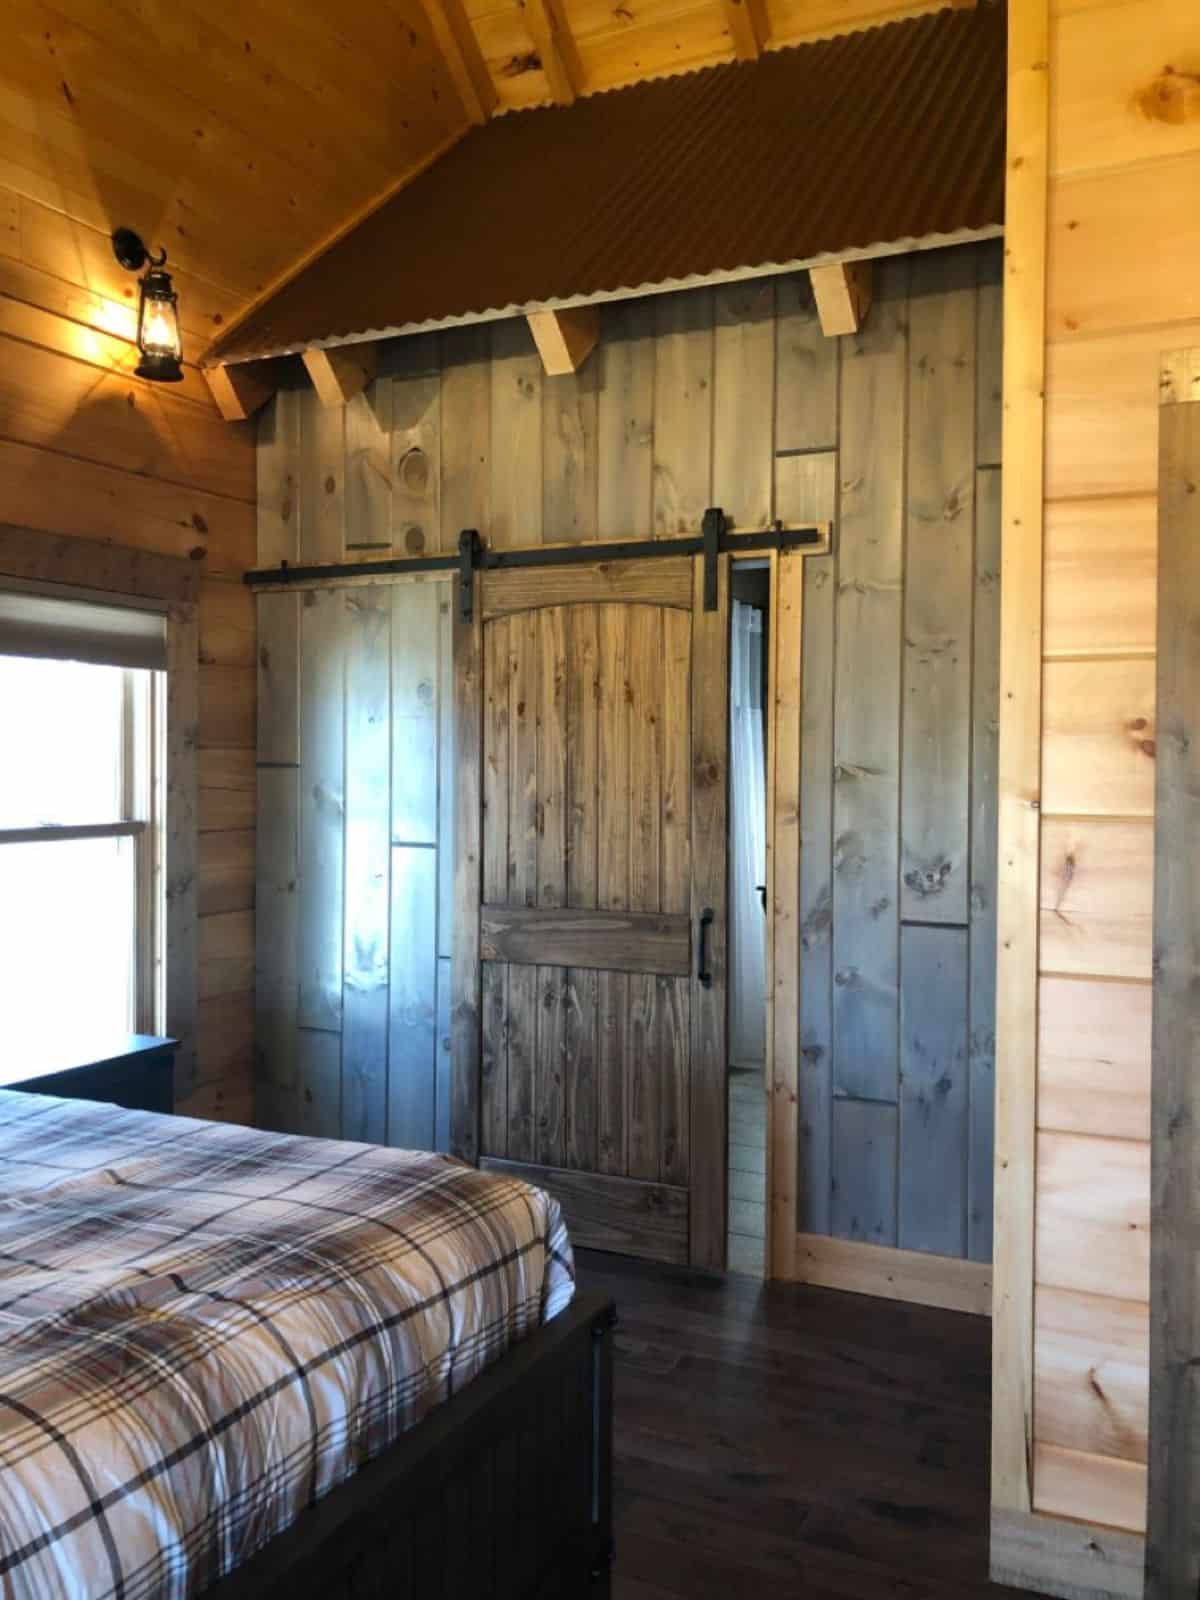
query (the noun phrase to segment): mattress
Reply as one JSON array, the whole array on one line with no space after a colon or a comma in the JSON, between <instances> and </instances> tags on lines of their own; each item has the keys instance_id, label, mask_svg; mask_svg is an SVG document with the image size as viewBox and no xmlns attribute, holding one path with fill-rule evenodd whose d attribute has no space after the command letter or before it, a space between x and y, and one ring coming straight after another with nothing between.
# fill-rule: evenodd
<instances>
[{"instance_id":1,"label":"mattress","mask_svg":"<svg viewBox=\"0 0 1200 1600\"><path fill-rule=\"evenodd\" d=\"M571 1300L575 1284L571 1250L557 1203L538 1189L437 1155L286 1135L0 1090L0 1596L60 1600L190 1596L226 1574Z\"/></svg>"}]
</instances>

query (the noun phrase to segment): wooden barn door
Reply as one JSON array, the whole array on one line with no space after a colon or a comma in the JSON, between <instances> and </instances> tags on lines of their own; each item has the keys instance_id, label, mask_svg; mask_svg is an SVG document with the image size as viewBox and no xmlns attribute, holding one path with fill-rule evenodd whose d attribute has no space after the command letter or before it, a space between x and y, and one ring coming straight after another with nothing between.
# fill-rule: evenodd
<instances>
[{"instance_id":1,"label":"wooden barn door","mask_svg":"<svg viewBox=\"0 0 1200 1600\"><path fill-rule=\"evenodd\" d=\"M721 1267L725 1248L725 924L727 745L727 573L723 561L717 611L702 609L700 561L667 555L654 559L485 573L473 624L459 626L460 686L469 703L458 750L460 764L478 750L478 778L459 772L460 827L477 817L478 854L460 876L462 918L471 923L455 1016L455 1070L462 1113L477 1131L481 1164L514 1168L559 1196L577 1242L663 1260Z\"/></svg>"}]
</instances>

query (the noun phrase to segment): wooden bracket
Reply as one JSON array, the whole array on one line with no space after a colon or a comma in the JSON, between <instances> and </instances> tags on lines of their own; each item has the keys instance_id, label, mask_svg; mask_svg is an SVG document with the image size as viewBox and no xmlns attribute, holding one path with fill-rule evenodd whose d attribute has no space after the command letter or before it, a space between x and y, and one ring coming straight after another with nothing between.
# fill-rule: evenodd
<instances>
[{"instance_id":1,"label":"wooden bracket","mask_svg":"<svg viewBox=\"0 0 1200 1600\"><path fill-rule=\"evenodd\" d=\"M543 68L553 102L560 105L571 105L583 90L583 70L577 47L569 26L562 0L519 0L523 15Z\"/></svg>"},{"instance_id":2,"label":"wooden bracket","mask_svg":"<svg viewBox=\"0 0 1200 1600\"><path fill-rule=\"evenodd\" d=\"M765 0L723 0L723 9L736 56L741 60L757 60L767 44L769 36L769 24L766 11Z\"/></svg>"},{"instance_id":3,"label":"wooden bracket","mask_svg":"<svg viewBox=\"0 0 1200 1600\"><path fill-rule=\"evenodd\" d=\"M304 351L303 361L321 402L326 407L344 406L367 386L375 374L377 359L376 347L368 342L345 346Z\"/></svg>"},{"instance_id":4,"label":"wooden bracket","mask_svg":"<svg viewBox=\"0 0 1200 1600\"><path fill-rule=\"evenodd\" d=\"M233 364L203 368L207 384L223 420L232 422L246 420L261 408L272 396L278 385L268 364L254 363Z\"/></svg>"},{"instance_id":5,"label":"wooden bracket","mask_svg":"<svg viewBox=\"0 0 1200 1600\"><path fill-rule=\"evenodd\" d=\"M855 261L810 268L810 278L822 331L828 337L856 333L865 319L871 303L872 287L872 270L870 261Z\"/></svg>"},{"instance_id":6,"label":"wooden bracket","mask_svg":"<svg viewBox=\"0 0 1200 1600\"><path fill-rule=\"evenodd\" d=\"M437 45L470 121L478 125L486 123L497 108L498 94L472 26L461 0L423 0L424 8Z\"/></svg>"},{"instance_id":7,"label":"wooden bracket","mask_svg":"<svg viewBox=\"0 0 1200 1600\"><path fill-rule=\"evenodd\" d=\"M598 309L592 306L527 313L527 321L541 357L545 373L551 377L577 372L598 342L600 329Z\"/></svg>"}]
</instances>

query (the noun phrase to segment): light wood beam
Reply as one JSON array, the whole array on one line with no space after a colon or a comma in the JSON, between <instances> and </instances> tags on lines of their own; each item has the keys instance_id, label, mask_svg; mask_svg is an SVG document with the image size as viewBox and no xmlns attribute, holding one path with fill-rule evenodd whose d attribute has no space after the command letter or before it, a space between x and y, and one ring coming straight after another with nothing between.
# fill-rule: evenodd
<instances>
[{"instance_id":1,"label":"light wood beam","mask_svg":"<svg viewBox=\"0 0 1200 1600\"><path fill-rule=\"evenodd\" d=\"M1200 963L1200 874L1194 836L1200 780L1196 708L1200 690L1200 479L1200 347L1165 356L1161 370L1157 689L1159 728L1156 794L1154 924L1155 970L1152 1059L1152 1124L1151 1311L1147 1600L1168 1600L1195 1593L1200 1562L1200 1478L1196 1446L1198 1412L1196 1369L1200 1343L1196 1246L1200 1222L1195 1180L1200 1142L1200 1088L1197 1081L1200 1029L1196 976Z\"/></svg>"},{"instance_id":2,"label":"light wood beam","mask_svg":"<svg viewBox=\"0 0 1200 1600\"><path fill-rule=\"evenodd\" d=\"M422 0L436 42L470 122L480 125L486 123L498 106L498 94L471 24L461 0Z\"/></svg>"},{"instance_id":3,"label":"light wood beam","mask_svg":"<svg viewBox=\"0 0 1200 1600\"><path fill-rule=\"evenodd\" d=\"M310 350L303 353L303 361L322 404L331 408L345 405L366 387L375 374L377 355L375 346L364 343L334 348Z\"/></svg>"},{"instance_id":4,"label":"light wood beam","mask_svg":"<svg viewBox=\"0 0 1200 1600\"><path fill-rule=\"evenodd\" d=\"M598 341L600 328L598 311L593 305L562 310L552 310L528 313L527 321L548 376L560 376L576 372L585 362Z\"/></svg>"},{"instance_id":5,"label":"light wood beam","mask_svg":"<svg viewBox=\"0 0 1200 1600\"><path fill-rule=\"evenodd\" d=\"M559 105L571 105L583 91L583 70L577 47L569 26L561 0L520 0L528 29L539 55L548 83L552 100Z\"/></svg>"},{"instance_id":6,"label":"light wood beam","mask_svg":"<svg viewBox=\"0 0 1200 1600\"><path fill-rule=\"evenodd\" d=\"M800 812L802 693L802 653L805 558L797 552L780 552L772 558L769 639L775 655L770 682L766 854L768 983L766 1012L768 1052L767 1195L768 1199L767 1262L770 1277L790 1281L796 1276L797 1179L799 1174L800 1042Z\"/></svg>"},{"instance_id":7,"label":"light wood beam","mask_svg":"<svg viewBox=\"0 0 1200 1600\"><path fill-rule=\"evenodd\" d=\"M723 9L736 55L740 60L755 60L759 58L769 39L769 23L766 11L765 0L722 0Z\"/></svg>"},{"instance_id":8,"label":"light wood beam","mask_svg":"<svg viewBox=\"0 0 1200 1600\"><path fill-rule=\"evenodd\" d=\"M987 1263L812 1234L798 1234L794 1239L793 1280L922 1305L946 1308L986 1317L991 1313L992 1273Z\"/></svg>"},{"instance_id":9,"label":"light wood beam","mask_svg":"<svg viewBox=\"0 0 1200 1600\"><path fill-rule=\"evenodd\" d=\"M214 366L204 369L204 376L222 418L226 421L246 420L261 408L274 393L277 385L260 366L250 363Z\"/></svg>"},{"instance_id":10,"label":"light wood beam","mask_svg":"<svg viewBox=\"0 0 1200 1600\"><path fill-rule=\"evenodd\" d=\"M822 331L827 338L856 333L865 319L871 303L872 289L872 269L869 261L835 263L810 269L810 278Z\"/></svg>"},{"instance_id":11,"label":"light wood beam","mask_svg":"<svg viewBox=\"0 0 1200 1600\"><path fill-rule=\"evenodd\" d=\"M1049 96L1049 0L1014 0L1009 9L1008 122L1003 362L1001 615L998 822L992 1461L992 1508L1028 1515L1032 1507L1035 1139L1038 1035L1039 904L1044 456L1044 404Z\"/></svg>"}]
</instances>

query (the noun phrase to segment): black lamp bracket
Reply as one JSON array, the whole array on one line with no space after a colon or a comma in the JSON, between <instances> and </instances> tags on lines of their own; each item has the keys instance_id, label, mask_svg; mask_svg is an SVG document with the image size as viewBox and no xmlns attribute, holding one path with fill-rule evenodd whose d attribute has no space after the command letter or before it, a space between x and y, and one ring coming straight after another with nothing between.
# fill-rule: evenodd
<instances>
[{"instance_id":1,"label":"black lamp bracket","mask_svg":"<svg viewBox=\"0 0 1200 1600\"><path fill-rule=\"evenodd\" d=\"M128 271L139 272L148 264L152 267L164 266L167 257L165 248L160 251L157 257L152 254L136 231L125 227L118 227L111 236L114 255L119 264Z\"/></svg>"}]
</instances>

